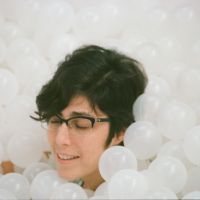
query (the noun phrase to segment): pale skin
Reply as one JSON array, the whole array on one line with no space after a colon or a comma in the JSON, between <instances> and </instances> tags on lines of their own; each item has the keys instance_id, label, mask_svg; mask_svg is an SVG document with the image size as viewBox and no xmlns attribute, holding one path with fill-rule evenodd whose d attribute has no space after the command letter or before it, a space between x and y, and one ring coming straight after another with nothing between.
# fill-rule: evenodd
<instances>
[{"instance_id":1,"label":"pale skin","mask_svg":"<svg viewBox=\"0 0 200 200\"><path fill-rule=\"evenodd\" d=\"M48 133L48 139L55 157L56 164L58 173L61 177L71 181L81 178L84 182L83 187L94 190L104 181L99 172L98 167L98 162L101 155L105 149L105 145L109 132L109 122L104 122L100 123L95 123L92 129L92 134L80 135L70 134L70 131L66 124L62 124L58 131ZM62 117L66 119L72 116L74 112L82 114L83 116L85 112L86 114L96 118L103 117L101 118L109 117L97 108L96 107L95 112L91 107L86 97L82 96L77 96L71 100L68 106L60 113ZM121 131L118 136L114 137L108 147L119 144L123 139L124 135L124 131ZM67 160L63 160L59 159L59 154L67 156L75 156L77 159Z\"/></svg>"}]
</instances>

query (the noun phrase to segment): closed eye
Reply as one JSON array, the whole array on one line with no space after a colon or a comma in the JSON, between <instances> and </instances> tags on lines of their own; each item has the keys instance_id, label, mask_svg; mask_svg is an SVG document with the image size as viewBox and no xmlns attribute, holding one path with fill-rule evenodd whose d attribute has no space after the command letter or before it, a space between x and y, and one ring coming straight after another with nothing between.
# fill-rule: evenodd
<instances>
[{"instance_id":1,"label":"closed eye","mask_svg":"<svg viewBox=\"0 0 200 200\"><path fill-rule=\"evenodd\" d=\"M75 128L80 129L87 129L91 127L85 126L81 126L77 124L76 123Z\"/></svg>"},{"instance_id":2,"label":"closed eye","mask_svg":"<svg viewBox=\"0 0 200 200\"><path fill-rule=\"evenodd\" d=\"M49 121L49 123L54 124L62 124L62 121L58 119L53 119Z\"/></svg>"}]
</instances>

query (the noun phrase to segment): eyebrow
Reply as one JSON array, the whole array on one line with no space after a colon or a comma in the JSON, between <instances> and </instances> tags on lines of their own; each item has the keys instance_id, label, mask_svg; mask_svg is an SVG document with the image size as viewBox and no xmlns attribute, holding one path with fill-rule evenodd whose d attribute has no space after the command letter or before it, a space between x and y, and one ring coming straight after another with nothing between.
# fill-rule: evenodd
<instances>
[{"instance_id":1,"label":"eyebrow","mask_svg":"<svg viewBox=\"0 0 200 200\"><path fill-rule=\"evenodd\" d=\"M70 117L83 116L94 117L94 116L87 112L83 112L85 111L81 112L74 111L70 113ZM59 114L63 117L62 113Z\"/></svg>"}]
</instances>

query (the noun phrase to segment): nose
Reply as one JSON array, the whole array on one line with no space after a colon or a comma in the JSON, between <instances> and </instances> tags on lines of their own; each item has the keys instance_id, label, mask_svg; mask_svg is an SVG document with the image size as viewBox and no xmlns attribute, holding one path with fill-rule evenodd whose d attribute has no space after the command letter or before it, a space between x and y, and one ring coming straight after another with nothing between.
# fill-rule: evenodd
<instances>
[{"instance_id":1,"label":"nose","mask_svg":"<svg viewBox=\"0 0 200 200\"><path fill-rule=\"evenodd\" d=\"M61 146L64 146L62 145L66 146L71 145L71 141L69 133L69 128L64 122L59 128L57 131L56 138L56 143Z\"/></svg>"}]
</instances>

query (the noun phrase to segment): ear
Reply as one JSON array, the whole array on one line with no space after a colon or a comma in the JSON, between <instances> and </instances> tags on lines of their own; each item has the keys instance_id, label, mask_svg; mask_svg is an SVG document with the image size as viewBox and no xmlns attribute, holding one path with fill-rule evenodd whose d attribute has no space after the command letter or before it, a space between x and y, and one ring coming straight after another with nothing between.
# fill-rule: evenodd
<instances>
[{"instance_id":1,"label":"ear","mask_svg":"<svg viewBox=\"0 0 200 200\"><path fill-rule=\"evenodd\" d=\"M110 144L110 146L118 145L119 144L123 141L125 132L125 130L120 131L117 135L115 135L112 139L112 140Z\"/></svg>"}]
</instances>

